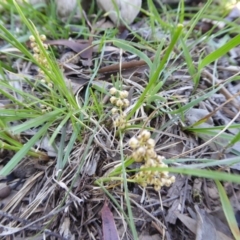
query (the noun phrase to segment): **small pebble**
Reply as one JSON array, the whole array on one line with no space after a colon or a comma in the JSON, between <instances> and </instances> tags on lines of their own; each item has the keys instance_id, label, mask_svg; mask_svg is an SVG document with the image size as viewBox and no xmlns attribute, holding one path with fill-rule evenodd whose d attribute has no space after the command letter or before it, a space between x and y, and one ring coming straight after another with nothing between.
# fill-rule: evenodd
<instances>
[{"instance_id":1,"label":"small pebble","mask_svg":"<svg viewBox=\"0 0 240 240\"><path fill-rule=\"evenodd\" d=\"M11 192L11 188L5 183L0 183L0 199L3 199L9 196Z\"/></svg>"}]
</instances>

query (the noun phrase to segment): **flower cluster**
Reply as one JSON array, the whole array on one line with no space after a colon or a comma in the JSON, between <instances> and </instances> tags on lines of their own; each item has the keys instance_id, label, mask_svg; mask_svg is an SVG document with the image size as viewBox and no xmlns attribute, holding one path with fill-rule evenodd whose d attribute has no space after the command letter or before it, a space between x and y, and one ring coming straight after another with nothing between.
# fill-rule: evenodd
<instances>
[{"instance_id":1,"label":"flower cluster","mask_svg":"<svg viewBox=\"0 0 240 240\"><path fill-rule=\"evenodd\" d=\"M136 137L131 138L129 142L129 146L133 149L132 158L137 162L145 162L141 167L139 172L135 175L135 179L138 183L144 187L148 185L153 185L155 190L158 191L160 190L162 186L170 186L175 180L175 176L169 176L168 172L166 171L161 172L156 170L151 170L141 171L141 169L146 168L168 167L164 162L163 164L164 157L157 155L154 149L155 145L155 141L151 138L150 131L144 130Z\"/></svg>"},{"instance_id":2,"label":"flower cluster","mask_svg":"<svg viewBox=\"0 0 240 240\"><path fill-rule=\"evenodd\" d=\"M30 45L34 53L34 55L33 55L37 62L45 67L48 67L48 63L46 58L39 47L39 46L36 42L36 40L34 36L32 35L29 37L30 43L31 41ZM48 49L48 45L43 42L46 41L46 37L45 35L41 35L39 36L42 43L42 45L46 50Z\"/></svg>"},{"instance_id":3,"label":"flower cluster","mask_svg":"<svg viewBox=\"0 0 240 240\"><path fill-rule=\"evenodd\" d=\"M30 41L30 45L33 51L33 56L40 66L42 67L49 72L51 72L51 68L49 64L48 63L48 59L46 58L46 54L40 46L40 43L44 49L46 50L48 49L48 45L44 43L46 40L46 36L44 35L39 35L39 33L37 31L36 33L40 42L41 43L37 42L34 36L32 34L29 38ZM53 84L52 82L42 69L39 69L39 71L40 83L48 89L52 89L53 88ZM41 111L44 113L52 110L52 108L46 105L42 104L40 104ZM43 93L46 94L48 93Z\"/></svg>"},{"instance_id":4,"label":"flower cluster","mask_svg":"<svg viewBox=\"0 0 240 240\"><path fill-rule=\"evenodd\" d=\"M130 103L128 99L127 100L128 94L128 92L124 90L122 91L118 90L114 87L113 86L110 90L110 94L113 96L110 98L110 102L116 107L113 107L111 111L114 116L115 114L114 126L119 128L122 129L123 129L131 124L127 122L126 117L127 117L123 110L128 107Z\"/></svg>"}]
</instances>

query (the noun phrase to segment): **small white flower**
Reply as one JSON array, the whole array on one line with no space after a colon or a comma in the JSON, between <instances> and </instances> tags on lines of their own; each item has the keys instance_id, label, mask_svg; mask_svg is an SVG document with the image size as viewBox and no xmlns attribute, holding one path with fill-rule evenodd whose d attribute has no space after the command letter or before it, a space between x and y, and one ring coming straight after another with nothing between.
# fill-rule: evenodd
<instances>
[{"instance_id":1,"label":"small white flower","mask_svg":"<svg viewBox=\"0 0 240 240\"><path fill-rule=\"evenodd\" d=\"M36 42L31 42L30 44L31 48L37 47L36 46Z\"/></svg>"},{"instance_id":2,"label":"small white flower","mask_svg":"<svg viewBox=\"0 0 240 240\"><path fill-rule=\"evenodd\" d=\"M114 87L112 87L109 91L111 95L115 95L117 91L118 90Z\"/></svg>"},{"instance_id":3,"label":"small white flower","mask_svg":"<svg viewBox=\"0 0 240 240\"><path fill-rule=\"evenodd\" d=\"M148 148L154 148L155 146L155 140L150 138L150 139L147 140L146 144Z\"/></svg>"},{"instance_id":4,"label":"small white flower","mask_svg":"<svg viewBox=\"0 0 240 240\"><path fill-rule=\"evenodd\" d=\"M111 109L112 114L116 114L118 111L118 109L114 107L114 108Z\"/></svg>"},{"instance_id":5,"label":"small white flower","mask_svg":"<svg viewBox=\"0 0 240 240\"><path fill-rule=\"evenodd\" d=\"M53 84L52 83L48 83L48 87L51 88L53 87Z\"/></svg>"},{"instance_id":6,"label":"small white flower","mask_svg":"<svg viewBox=\"0 0 240 240\"><path fill-rule=\"evenodd\" d=\"M135 151L137 152L139 156L144 157L144 156L146 152L146 151L145 147L140 147Z\"/></svg>"},{"instance_id":7,"label":"small white flower","mask_svg":"<svg viewBox=\"0 0 240 240\"><path fill-rule=\"evenodd\" d=\"M123 100L123 105L124 107L128 107L130 103L128 99L123 99L122 102Z\"/></svg>"},{"instance_id":8,"label":"small white flower","mask_svg":"<svg viewBox=\"0 0 240 240\"><path fill-rule=\"evenodd\" d=\"M123 102L121 99L118 99L116 102L116 106L121 107L122 107L124 103Z\"/></svg>"},{"instance_id":9,"label":"small white flower","mask_svg":"<svg viewBox=\"0 0 240 240\"><path fill-rule=\"evenodd\" d=\"M149 147L146 151L146 157L155 159L157 156L156 151L155 153L154 149L151 148L150 150Z\"/></svg>"},{"instance_id":10,"label":"small white flower","mask_svg":"<svg viewBox=\"0 0 240 240\"><path fill-rule=\"evenodd\" d=\"M149 139L150 139L151 134L150 133L148 130L144 130L140 133L139 138L140 136L141 140L145 142Z\"/></svg>"},{"instance_id":11,"label":"small white flower","mask_svg":"<svg viewBox=\"0 0 240 240\"><path fill-rule=\"evenodd\" d=\"M169 179L167 179L165 183L166 188L167 187L171 187L170 186L172 183L173 182Z\"/></svg>"},{"instance_id":12,"label":"small white flower","mask_svg":"<svg viewBox=\"0 0 240 240\"><path fill-rule=\"evenodd\" d=\"M159 156L158 154L157 159L159 164L160 162L161 166L161 167L165 167L165 164L162 162L165 158L163 156Z\"/></svg>"},{"instance_id":13,"label":"small white flower","mask_svg":"<svg viewBox=\"0 0 240 240\"><path fill-rule=\"evenodd\" d=\"M119 127L120 125L120 121L118 117L114 122L113 122L115 127Z\"/></svg>"},{"instance_id":14,"label":"small white flower","mask_svg":"<svg viewBox=\"0 0 240 240\"><path fill-rule=\"evenodd\" d=\"M113 104L115 104L117 100L117 98L113 96L110 98L110 102Z\"/></svg>"},{"instance_id":15,"label":"small white flower","mask_svg":"<svg viewBox=\"0 0 240 240\"><path fill-rule=\"evenodd\" d=\"M139 147L139 142L137 138L133 137L129 140L129 146L133 149L137 149L135 148Z\"/></svg>"},{"instance_id":16,"label":"small white flower","mask_svg":"<svg viewBox=\"0 0 240 240\"><path fill-rule=\"evenodd\" d=\"M35 53L39 53L39 48L35 46L33 49L33 50Z\"/></svg>"},{"instance_id":17,"label":"small white flower","mask_svg":"<svg viewBox=\"0 0 240 240\"><path fill-rule=\"evenodd\" d=\"M168 179L172 182L170 183L174 183L176 179L175 176L172 176Z\"/></svg>"},{"instance_id":18,"label":"small white flower","mask_svg":"<svg viewBox=\"0 0 240 240\"><path fill-rule=\"evenodd\" d=\"M46 41L46 37L43 33L41 36L40 34L40 38L42 41Z\"/></svg>"},{"instance_id":19,"label":"small white flower","mask_svg":"<svg viewBox=\"0 0 240 240\"><path fill-rule=\"evenodd\" d=\"M124 99L128 97L128 93L125 89L124 91L120 91L119 94L120 98Z\"/></svg>"},{"instance_id":20,"label":"small white flower","mask_svg":"<svg viewBox=\"0 0 240 240\"><path fill-rule=\"evenodd\" d=\"M32 43L33 42L35 41L35 38L32 34L30 37L29 35L29 39Z\"/></svg>"},{"instance_id":21,"label":"small white flower","mask_svg":"<svg viewBox=\"0 0 240 240\"><path fill-rule=\"evenodd\" d=\"M161 172L162 179L163 178L167 178L169 173L168 171L165 171Z\"/></svg>"},{"instance_id":22,"label":"small white flower","mask_svg":"<svg viewBox=\"0 0 240 240\"><path fill-rule=\"evenodd\" d=\"M34 52L33 56L37 61L39 58L39 54L35 53Z\"/></svg>"},{"instance_id":23,"label":"small white flower","mask_svg":"<svg viewBox=\"0 0 240 240\"><path fill-rule=\"evenodd\" d=\"M48 49L48 45L47 44L43 44L43 47L46 49Z\"/></svg>"}]
</instances>

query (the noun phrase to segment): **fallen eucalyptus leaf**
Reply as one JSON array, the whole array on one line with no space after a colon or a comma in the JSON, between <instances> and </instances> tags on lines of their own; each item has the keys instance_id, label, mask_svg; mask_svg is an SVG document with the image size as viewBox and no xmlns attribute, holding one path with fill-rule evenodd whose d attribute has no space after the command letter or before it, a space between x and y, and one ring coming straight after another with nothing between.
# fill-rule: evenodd
<instances>
[{"instance_id":1,"label":"fallen eucalyptus leaf","mask_svg":"<svg viewBox=\"0 0 240 240\"><path fill-rule=\"evenodd\" d=\"M103 207L101 211L102 222L103 236L103 240L110 240L114 239L118 240L120 239L118 234L114 219L113 215L109 207L108 206L107 202L105 202Z\"/></svg>"},{"instance_id":2,"label":"fallen eucalyptus leaf","mask_svg":"<svg viewBox=\"0 0 240 240\"><path fill-rule=\"evenodd\" d=\"M49 45L62 45L67 47L74 51L74 52L79 53L82 58L89 59L92 55L92 49L91 45L88 41L82 40L84 41L79 40L75 41L76 40L59 39L57 40L49 40L44 43L47 43Z\"/></svg>"}]
</instances>

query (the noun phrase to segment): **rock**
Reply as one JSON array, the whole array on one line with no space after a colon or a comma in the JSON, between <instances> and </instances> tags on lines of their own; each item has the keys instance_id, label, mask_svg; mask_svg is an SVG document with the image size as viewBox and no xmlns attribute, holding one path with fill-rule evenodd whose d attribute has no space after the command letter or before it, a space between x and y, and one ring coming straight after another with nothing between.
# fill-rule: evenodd
<instances>
[{"instance_id":1,"label":"rock","mask_svg":"<svg viewBox=\"0 0 240 240\"><path fill-rule=\"evenodd\" d=\"M138 14L140 10L142 4L142 0L115 0L116 4L114 7L113 0L97 0L97 2L98 6L108 13L109 18L113 21L115 25L119 25L119 23L123 23L126 22L127 24L131 24L134 20Z\"/></svg>"}]
</instances>

